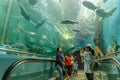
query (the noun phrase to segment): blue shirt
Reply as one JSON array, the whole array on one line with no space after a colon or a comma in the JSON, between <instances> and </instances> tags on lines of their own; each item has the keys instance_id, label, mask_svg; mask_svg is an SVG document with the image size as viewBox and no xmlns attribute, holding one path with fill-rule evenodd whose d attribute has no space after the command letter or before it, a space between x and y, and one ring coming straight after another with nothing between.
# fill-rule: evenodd
<instances>
[{"instance_id":1,"label":"blue shirt","mask_svg":"<svg viewBox=\"0 0 120 80\"><path fill-rule=\"evenodd\" d=\"M63 57L62 57L61 53L58 52L56 55L56 61L55 65L60 65L62 68L62 63L61 62L63 61Z\"/></svg>"},{"instance_id":2,"label":"blue shirt","mask_svg":"<svg viewBox=\"0 0 120 80\"><path fill-rule=\"evenodd\" d=\"M75 70L79 69L78 68L78 64L76 63L74 63L73 68Z\"/></svg>"}]
</instances>

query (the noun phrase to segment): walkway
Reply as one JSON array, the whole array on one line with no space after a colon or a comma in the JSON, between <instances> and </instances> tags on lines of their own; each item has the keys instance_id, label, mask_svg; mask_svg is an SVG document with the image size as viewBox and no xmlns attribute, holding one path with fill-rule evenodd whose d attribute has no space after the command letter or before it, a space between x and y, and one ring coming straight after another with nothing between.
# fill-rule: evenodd
<instances>
[{"instance_id":1,"label":"walkway","mask_svg":"<svg viewBox=\"0 0 120 80\"><path fill-rule=\"evenodd\" d=\"M83 71L79 71L77 75L73 76L69 77L71 78L67 77L63 80L87 80L84 72ZM95 72L94 73L94 80L110 80L107 78L107 74L105 72L97 71ZM58 80L54 78L56 77L49 79L50 80ZM116 80L120 80L120 76L119 78L118 76Z\"/></svg>"},{"instance_id":2,"label":"walkway","mask_svg":"<svg viewBox=\"0 0 120 80\"><path fill-rule=\"evenodd\" d=\"M87 80L84 72L83 71L79 71L78 74L79 75L71 76L70 79L64 79L67 80ZM108 80L106 74L102 72L98 71L96 72L94 72L94 80Z\"/></svg>"},{"instance_id":3,"label":"walkway","mask_svg":"<svg viewBox=\"0 0 120 80\"><path fill-rule=\"evenodd\" d=\"M77 75L74 75L69 78L71 79L66 78L65 80L87 80L85 75L83 71L79 71Z\"/></svg>"}]
</instances>

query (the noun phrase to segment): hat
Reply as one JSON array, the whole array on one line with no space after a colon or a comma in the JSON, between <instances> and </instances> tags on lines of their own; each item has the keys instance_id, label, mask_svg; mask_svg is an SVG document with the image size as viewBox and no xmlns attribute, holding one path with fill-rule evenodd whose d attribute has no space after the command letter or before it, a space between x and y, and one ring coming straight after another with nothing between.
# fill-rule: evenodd
<instances>
[{"instance_id":1,"label":"hat","mask_svg":"<svg viewBox=\"0 0 120 80\"><path fill-rule=\"evenodd\" d=\"M90 44L85 45L88 47L89 47L93 46Z\"/></svg>"}]
</instances>

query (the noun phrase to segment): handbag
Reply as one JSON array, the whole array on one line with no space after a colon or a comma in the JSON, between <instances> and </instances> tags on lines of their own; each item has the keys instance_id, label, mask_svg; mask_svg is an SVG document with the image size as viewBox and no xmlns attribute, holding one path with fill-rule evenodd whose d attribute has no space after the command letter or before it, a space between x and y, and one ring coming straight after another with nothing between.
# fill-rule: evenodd
<instances>
[{"instance_id":1,"label":"handbag","mask_svg":"<svg viewBox=\"0 0 120 80\"><path fill-rule=\"evenodd\" d=\"M98 68L98 62L94 62L91 66L91 70L92 70L96 71Z\"/></svg>"}]
</instances>

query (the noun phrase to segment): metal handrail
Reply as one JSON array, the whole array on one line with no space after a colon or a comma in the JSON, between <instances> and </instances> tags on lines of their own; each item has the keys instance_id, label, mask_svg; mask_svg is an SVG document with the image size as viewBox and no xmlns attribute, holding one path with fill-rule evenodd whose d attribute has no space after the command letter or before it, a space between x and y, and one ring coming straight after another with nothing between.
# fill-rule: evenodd
<instances>
[{"instance_id":1,"label":"metal handrail","mask_svg":"<svg viewBox=\"0 0 120 80\"><path fill-rule=\"evenodd\" d=\"M23 51L14 50L8 49L0 48L1 51L13 52L21 54L25 54L30 55L43 57L48 57L46 56L34 53L27 52Z\"/></svg>"},{"instance_id":2,"label":"metal handrail","mask_svg":"<svg viewBox=\"0 0 120 80\"><path fill-rule=\"evenodd\" d=\"M115 51L117 52L114 52L111 54L101 57L101 58L108 57L113 55L117 55L120 54L120 51Z\"/></svg>"},{"instance_id":3,"label":"metal handrail","mask_svg":"<svg viewBox=\"0 0 120 80\"><path fill-rule=\"evenodd\" d=\"M106 61L110 62L113 61L111 62L118 66L119 69L120 67L120 62L112 56L115 55L116 55L120 54L120 51L117 51L113 53L102 57L95 60L95 61L100 63L101 62L108 62Z\"/></svg>"},{"instance_id":4,"label":"metal handrail","mask_svg":"<svg viewBox=\"0 0 120 80\"><path fill-rule=\"evenodd\" d=\"M118 66L119 69L120 67L120 62L116 59L112 57L105 57L107 58L96 59L95 61L100 63L101 62L108 62L106 61L110 62L113 61L111 62Z\"/></svg>"},{"instance_id":5,"label":"metal handrail","mask_svg":"<svg viewBox=\"0 0 120 80\"><path fill-rule=\"evenodd\" d=\"M5 72L2 78L2 80L8 80L8 78L9 78L12 71L18 66L23 63L32 62L55 62L55 60L50 58L46 59L37 59L29 58L25 58L27 59L22 59L17 61L9 66L7 70Z\"/></svg>"}]
</instances>

